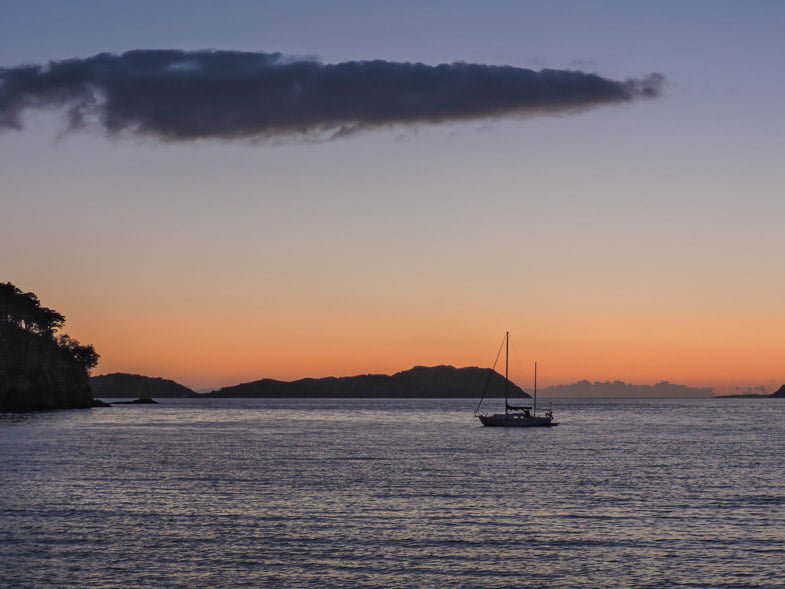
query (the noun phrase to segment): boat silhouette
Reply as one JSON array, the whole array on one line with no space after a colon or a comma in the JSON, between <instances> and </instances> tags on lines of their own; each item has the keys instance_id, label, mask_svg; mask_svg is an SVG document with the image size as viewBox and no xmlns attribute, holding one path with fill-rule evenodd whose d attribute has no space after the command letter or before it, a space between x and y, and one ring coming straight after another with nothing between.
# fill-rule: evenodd
<instances>
[{"instance_id":1,"label":"boat silhouette","mask_svg":"<svg viewBox=\"0 0 785 589\"><path fill-rule=\"evenodd\" d=\"M543 416L537 416L537 365L535 361L534 374L534 390L533 405L528 406L510 405L508 396L509 386L509 332L506 333L502 344L505 348L505 413L488 414L479 411L490 383L490 377L493 373L501 351L501 346L493 367L490 371L490 375L474 414L478 417L483 426L492 427L550 427L558 425L558 421L554 423L552 410L547 411Z\"/></svg>"}]
</instances>

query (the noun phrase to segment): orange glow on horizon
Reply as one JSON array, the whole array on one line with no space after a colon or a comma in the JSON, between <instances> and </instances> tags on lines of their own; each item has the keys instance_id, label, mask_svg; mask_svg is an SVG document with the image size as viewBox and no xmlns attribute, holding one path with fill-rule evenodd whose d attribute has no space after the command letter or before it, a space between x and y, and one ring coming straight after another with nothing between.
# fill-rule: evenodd
<instances>
[{"instance_id":1,"label":"orange glow on horizon","mask_svg":"<svg viewBox=\"0 0 785 589\"><path fill-rule=\"evenodd\" d=\"M42 302L67 314L66 331L84 343L92 343L102 357L95 373L130 372L173 379L195 389L210 389L266 378L293 380L306 377L345 376L367 373L394 373L418 365L491 366L505 330L511 331L510 379L527 389L532 387L534 360L539 363L539 387L584 381L620 380L632 384L654 384L660 381L725 390L762 385L773 391L785 382L780 351L785 349L785 321L770 322L770 303L734 316L727 300L718 297L701 305L690 303L689 297L662 298L640 309L623 298L605 301L586 292L571 298L536 293L515 303L498 303L471 289L448 299L440 292L367 290L349 301L342 300L343 291L286 294L269 289L225 291L203 289L183 294L179 290L115 284L87 295L77 287L70 291L57 284L37 289ZM503 371L503 358L496 369Z\"/></svg>"},{"instance_id":2,"label":"orange glow on horizon","mask_svg":"<svg viewBox=\"0 0 785 589\"><path fill-rule=\"evenodd\" d=\"M328 318L300 311L291 316L267 317L265 321L251 318L242 329L230 321L190 323L188 311L155 322L143 313L126 317L108 331L94 318L81 317L74 335L95 345L102 357L96 373L129 372L166 377L198 389L214 388L265 378L292 380L306 377L345 376L367 373L394 373L418 365L491 366L505 327L496 319L497 330L491 331L480 320L453 325L447 315L423 317L414 330L392 311L383 323L354 311L333 312ZM657 331L656 318L635 327L607 324L601 334L596 326L558 325L549 330L541 323L532 325L528 338L523 329L511 330L510 379L527 389L532 386L534 360L539 362L539 385L543 387L585 380L595 381L620 380L635 384L652 384L664 380L678 384L724 388L765 385L775 389L782 361L777 354L764 351L782 349L783 341L772 338L765 347L758 337L724 334L720 328L695 330L693 325L682 325L680 332L671 324ZM503 357L496 368L503 372Z\"/></svg>"}]
</instances>

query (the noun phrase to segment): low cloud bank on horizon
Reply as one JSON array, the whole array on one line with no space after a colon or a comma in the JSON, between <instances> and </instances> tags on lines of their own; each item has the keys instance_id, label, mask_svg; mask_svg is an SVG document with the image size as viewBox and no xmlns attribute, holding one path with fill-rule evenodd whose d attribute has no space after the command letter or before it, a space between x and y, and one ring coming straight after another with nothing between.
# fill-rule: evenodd
<instances>
[{"instance_id":1,"label":"low cloud bank on horizon","mask_svg":"<svg viewBox=\"0 0 785 589\"><path fill-rule=\"evenodd\" d=\"M550 386L543 391L546 396L571 398L580 397L607 398L698 398L713 397L714 389L710 387L693 387L662 381L654 385L642 385L632 384L621 381L601 381L591 382L587 380L582 380L572 384Z\"/></svg>"},{"instance_id":2,"label":"low cloud bank on horizon","mask_svg":"<svg viewBox=\"0 0 785 589\"><path fill-rule=\"evenodd\" d=\"M375 128L550 114L567 114L602 105L622 103L660 96L665 78L660 74L618 81L575 70L544 69L537 71L515 67L457 62L432 66L426 64L377 60L325 64L310 58L291 58L278 53L202 50L135 50L120 54L102 53L89 58L54 61L44 64L0 68L0 130L24 129L23 115L29 110L62 109L67 113L67 128L71 131L96 124L110 135L135 134L172 142L204 139L251 140L300 137L333 138Z\"/></svg>"}]
</instances>

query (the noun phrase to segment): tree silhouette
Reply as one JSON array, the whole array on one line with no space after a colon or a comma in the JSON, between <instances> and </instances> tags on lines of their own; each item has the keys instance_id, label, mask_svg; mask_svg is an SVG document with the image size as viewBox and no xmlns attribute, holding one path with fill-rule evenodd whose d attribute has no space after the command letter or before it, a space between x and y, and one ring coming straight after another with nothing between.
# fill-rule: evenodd
<instances>
[{"instance_id":1,"label":"tree silhouette","mask_svg":"<svg viewBox=\"0 0 785 589\"><path fill-rule=\"evenodd\" d=\"M81 345L79 341L70 337L66 333L57 337L57 343L61 348L69 351L74 358L76 360L85 367L88 372L97 365L100 356L96 352L92 345Z\"/></svg>"},{"instance_id":2,"label":"tree silhouette","mask_svg":"<svg viewBox=\"0 0 785 589\"><path fill-rule=\"evenodd\" d=\"M37 296L31 292L24 292L10 282L0 283L0 326L5 325L28 332L37 336L53 340L60 348L66 351L89 372L93 368L97 365L99 357L92 345L81 345L78 340L71 338L66 334L55 335L62 329L65 323L65 317L55 310L42 306Z\"/></svg>"}]
</instances>

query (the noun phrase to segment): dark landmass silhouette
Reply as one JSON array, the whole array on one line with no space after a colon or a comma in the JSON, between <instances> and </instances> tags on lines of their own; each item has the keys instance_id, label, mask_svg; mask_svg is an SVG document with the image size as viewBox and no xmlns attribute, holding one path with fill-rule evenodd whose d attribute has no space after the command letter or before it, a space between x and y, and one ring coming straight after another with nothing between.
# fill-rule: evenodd
<instances>
[{"instance_id":1,"label":"dark landmass silhouette","mask_svg":"<svg viewBox=\"0 0 785 589\"><path fill-rule=\"evenodd\" d=\"M778 390L772 393L767 393L765 384L749 388L740 393L724 395L718 395L717 398L723 398L727 399L732 398L776 398L778 397L785 398L785 385L781 386Z\"/></svg>"},{"instance_id":2,"label":"dark landmass silhouette","mask_svg":"<svg viewBox=\"0 0 785 589\"><path fill-rule=\"evenodd\" d=\"M458 398L464 397L479 398L487 383L488 387L486 397L504 397L505 383L503 376L486 368L442 366L428 367L419 366L392 375L370 374L347 377L308 378L294 381L267 379L226 387L200 396L211 397L269 398L273 397L296 398ZM511 381L508 388L510 398L531 397Z\"/></svg>"},{"instance_id":3,"label":"dark landmass silhouette","mask_svg":"<svg viewBox=\"0 0 785 589\"><path fill-rule=\"evenodd\" d=\"M740 394L720 395L715 396L715 398L723 399L742 398L769 398L773 396L768 394L748 393L744 393Z\"/></svg>"},{"instance_id":4,"label":"dark landmass silhouette","mask_svg":"<svg viewBox=\"0 0 785 589\"><path fill-rule=\"evenodd\" d=\"M112 373L104 375L95 376L90 378L90 385L95 397L104 398L131 398L135 397L158 398L171 398L194 397L198 394L189 388L174 381L158 377L150 377L136 374L122 373Z\"/></svg>"},{"instance_id":5,"label":"dark landmass silhouette","mask_svg":"<svg viewBox=\"0 0 785 589\"><path fill-rule=\"evenodd\" d=\"M0 283L0 411L11 411L18 412L74 408L88 408L95 405L89 383L89 370L95 366L98 360L98 355L92 346L83 346L76 340L58 332L65 324L65 317L56 311L43 307L35 294L23 292L11 283Z\"/></svg>"},{"instance_id":6,"label":"dark landmass silhouette","mask_svg":"<svg viewBox=\"0 0 785 589\"><path fill-rule=\"evenodd\" d=\"M547 387L542 391L543 397L560 397L627 398L704 398L713 396L713 389L707 388L689 387L685 385L674 384L665 381L652 385L640 385L630 384L620 381L591 382L586 379L572 384Z\"/></svg>"},{"instance_id":7,"label":"dark landmass silhouette","mask_svg":"<svg viewBox=\"0 0 785 589\"><path fill-rule=\"evenodd\" d=\"M112 404L118 405L125 404L158 404L158 402L153 399L149 397L140 397L130 401L117 401Z\"/></svg>"}]
</instances>

